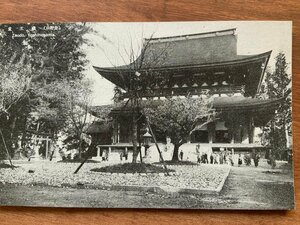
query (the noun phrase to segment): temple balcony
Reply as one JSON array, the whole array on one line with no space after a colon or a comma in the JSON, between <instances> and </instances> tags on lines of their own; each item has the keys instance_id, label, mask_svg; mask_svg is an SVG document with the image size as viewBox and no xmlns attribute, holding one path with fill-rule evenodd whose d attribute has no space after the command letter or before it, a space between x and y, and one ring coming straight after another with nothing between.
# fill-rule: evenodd
<instances>
[{"instance_id":1,"label":"temple balcony","mask_svg":"<svg viewBox=\"0 0 300 225\"><path fill-rule=\"evenodd\" d=\"M205 96L209 95L222 96L243 96L244 94L244 86L242 85L240 86L233 86L235 87L227 86L221 86L203 87L205 88L199 87L187 87L189 86L181 87L166 88L156 89L149 89L141 90L137 91L138 96L141 98L156 98L178 96L200 96L205 95ZM126 99L131 97L133 93L131 92L127 92L122 95L123 99Z\"/></svg>"}]
</instances>

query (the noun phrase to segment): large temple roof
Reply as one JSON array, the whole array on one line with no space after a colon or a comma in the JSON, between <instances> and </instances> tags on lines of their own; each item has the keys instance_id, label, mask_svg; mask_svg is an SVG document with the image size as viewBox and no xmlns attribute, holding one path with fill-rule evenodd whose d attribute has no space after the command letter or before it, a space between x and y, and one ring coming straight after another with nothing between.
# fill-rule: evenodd
<instances>
[{"instance_id":1,"label":"large temple roof","mask_svg":"<svg viewBox=\"0 0 300 225\"><path fill-rule=\"evenodd\" d=\"M143 45L141 52L136 60L127 65L112 67L98 67L94 66L94 69L102 76L116 85L126 90L131 81L130 74L138 72L144 77L149 76L149 71L157 71L165 75L167 80L168 74L178 75L192 76L203 72L208 74L205 79L210 79L209 75L226 71L229 73L237 74L246 86L245 93L246 96L254 96L260 88L261 83L271 52L272 51L251 55L237 55L237 36L234 29L225 30L205 33L183 35L177 36L145 39ZM250 75L245 80L245 73Z\"/></svg>"},{"instance_id":2,"label":"large temple roof","mask_svg":"<svg viewBox=\"0 0 300 225\"><path fill-rule=\"evenodd\" d=\"M207 66L216 64L240 62L254 59L258 57L267 57L271 52L267 52L262 54L248 55L237 55L237 37L235 33L235 29L226 30L204 33L166 37L145 39L141 53L141 55L133 62L127 65L112 67L94 67L99 73L120 70L138 69L141 70L146 69L150 67L154 69L174 67L199 66Z\"/></svg>"}]
</instances>

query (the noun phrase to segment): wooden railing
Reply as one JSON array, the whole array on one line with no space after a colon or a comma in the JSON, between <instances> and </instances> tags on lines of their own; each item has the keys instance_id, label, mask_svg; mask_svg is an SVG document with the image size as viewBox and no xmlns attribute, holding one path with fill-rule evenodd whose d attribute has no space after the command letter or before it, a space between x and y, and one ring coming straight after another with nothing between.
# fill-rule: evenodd
<instances>
[{"instance_id":1,"label":"wooden railing","mask_svg":"<svg viewBox=\"0 0 300 225\"><path fill-rule=\"evenodd\" d=\"M233 87L227 86L216 86L214 87L184 87L172 88L156 89L152 89L142 90L138 91L140 97L150 98L159 97L183 96L192 95L204 95L211 94L209 95L218 94L230 94L239 93L243 94L244 92L244 86L237 86ZM122 95L123 99L132 97L131 96L131 92L127 92Z\"/></svg>"}]
</instances>

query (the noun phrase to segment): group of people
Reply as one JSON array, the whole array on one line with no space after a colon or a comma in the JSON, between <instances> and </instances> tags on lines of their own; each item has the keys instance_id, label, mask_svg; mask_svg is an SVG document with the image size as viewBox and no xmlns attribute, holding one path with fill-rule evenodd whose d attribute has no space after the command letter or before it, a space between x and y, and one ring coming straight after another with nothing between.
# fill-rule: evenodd
<instances>
[{"instance_id":1,"label":"group of people","mask_svg":"<svg viewBox=\"0 0 300 225\"><path fill-rule=\"evenodd\" d=\"M200 151L200 145L197 145L196 147L197 163L202 164L227 164L233 166L236 164L239 166L243 165L250 166L252 161L254 162L255 167L257 167L259 163L260 157L258 153L254 152L255 153L238 154L233 154L233 152L225 149L220 149L220 151L211 152L207 151ZM183 161L183 156L184 154L182 150L179 153L179 159Z\"/></svg>"},{"instance_id":2,"label":"group of people","mask_svg":"<svg viewBox=\"0 0 300 225\"><path fill-rule=\"evenodd\" d=\"M216 152L212 152L209 156L207 153L202 153L197 155L197 163L212 164L229 164L233 166L234 164L233 157L232 153L225 153L221 152L217 153Z\"/></svg>"},{"instance_id":3,"label":"group of people","mask_svg":"<svg viewBox=\"0 0 300 225\"><path fill-rule=\"evenodd\" d=\"M235 162L234 158L237 156L231 153L232 152L225 151L221 151L219 152L213 152L209 155L206 153L202 153L197 155L197 163L212 164L228 164L232 166L234 166L234 162ZM246 157L241 154L239 154L237 160L238 167L244 164L248 166L252 165L251 164L252 158L255 166L256 167L257 167L260 159L259 154L254 154L252 157L249 153ZM249 160L249 164L248 162Z\"/></svg>"}]
</instances>

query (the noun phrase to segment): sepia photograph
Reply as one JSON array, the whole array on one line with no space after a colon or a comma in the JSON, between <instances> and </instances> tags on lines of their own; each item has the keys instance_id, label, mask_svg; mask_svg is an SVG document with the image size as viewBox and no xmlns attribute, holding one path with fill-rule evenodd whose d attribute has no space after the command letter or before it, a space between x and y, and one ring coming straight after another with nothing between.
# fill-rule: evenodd
<instances>
[{"instance_id":1,"label":"sepia photograph","mask_svg":"<svg viewBox=\"0 0 300 225\"><path fill-rule=\"evenodd\" d=\"M292 122L292 21L211 21L207 22L100 22L4 24L0 25L0 181L0 206L15 206L103 208L145 208L263 210L294 210L294 188Z\"/></svg>"}]
</instances>

